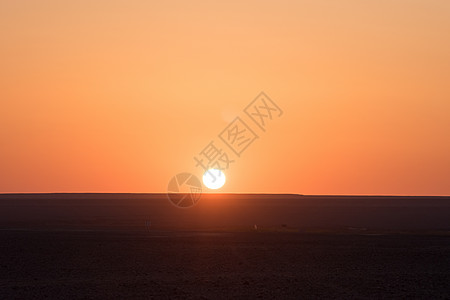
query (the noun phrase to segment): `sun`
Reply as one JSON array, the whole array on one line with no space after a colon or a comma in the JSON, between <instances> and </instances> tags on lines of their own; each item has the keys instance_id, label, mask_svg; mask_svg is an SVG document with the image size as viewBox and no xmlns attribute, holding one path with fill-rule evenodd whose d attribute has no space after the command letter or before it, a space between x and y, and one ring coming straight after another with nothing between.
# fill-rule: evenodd
<instances>
[{"instance_id":1,"label":"sun","mask_svg":"<svg viewBox=\"0 0 450 300\"><path fill-rule=\"evenodd\" d=\"M210 189L218 189L222 187L224 185L226 181L226 177L225 175L221 170L217 169L209 169L204 173L203 178L203 182L206 187Z\"/></svg>"}]
</instances>

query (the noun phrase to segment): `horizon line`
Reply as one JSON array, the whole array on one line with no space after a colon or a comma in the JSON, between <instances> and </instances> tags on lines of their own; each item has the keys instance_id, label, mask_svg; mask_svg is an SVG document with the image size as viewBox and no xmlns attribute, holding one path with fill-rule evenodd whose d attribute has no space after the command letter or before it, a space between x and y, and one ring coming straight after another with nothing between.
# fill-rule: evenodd
<instances>
[{"instance_id":1,"label":"horizon line","mask_svg":"<svg viewBox=\"0 0 450 300\"><path fill-rule=\"evenodd\" d=\"M214 193L209 192L201 194L210 195L287 195L305 197L450 197L450 195L416 195L394 194L311 194L289 193L277 193L255 192L236 192ZM167 195L169 192L6 192L4 193L0 193L0 195Z\"/></svg>"}]
</instances>

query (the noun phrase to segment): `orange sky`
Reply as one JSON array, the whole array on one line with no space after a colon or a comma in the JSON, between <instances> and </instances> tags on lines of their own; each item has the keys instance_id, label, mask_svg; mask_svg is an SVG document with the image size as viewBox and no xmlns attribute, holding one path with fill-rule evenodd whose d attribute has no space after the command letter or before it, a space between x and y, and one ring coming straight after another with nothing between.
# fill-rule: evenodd
<instances>
[{"instance_id":1,"label":"orange sky","mask_svg":"<svg viewBox=\"0 0 450 300\"><path fill-rule=\"evenodd\" d=\"M0 192L165 192L169 179L180 171L202 175L193 158L212 140L263 90L284 110L283 116L273 121L264 134L255 127L259 137L226 172L228 180L220 192L255 192L321 194L371 194L450 195L450 2L446 0L320 1L37 1L3 0L0 6Z\"/></svg>"}]
</instances>

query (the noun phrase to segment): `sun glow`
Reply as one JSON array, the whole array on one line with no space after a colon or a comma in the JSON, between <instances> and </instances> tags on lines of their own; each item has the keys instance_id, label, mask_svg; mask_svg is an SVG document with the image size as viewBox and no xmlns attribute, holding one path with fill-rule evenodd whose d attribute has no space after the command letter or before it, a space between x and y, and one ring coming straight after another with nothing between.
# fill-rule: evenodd
<instances>
[{"instance_id":1,"label":"sun glow","mask_svg":"<svg viewBox=\"0 0 450 300\"><path fill-rule=\"evenodd\" d=\"M204 173L203 178L203 182L206 187L210 189L218 189L222 187L225 183L226 181L226 177L224 173L220 170L216 169L209 169Z\"/></svg>"}]
</instances>

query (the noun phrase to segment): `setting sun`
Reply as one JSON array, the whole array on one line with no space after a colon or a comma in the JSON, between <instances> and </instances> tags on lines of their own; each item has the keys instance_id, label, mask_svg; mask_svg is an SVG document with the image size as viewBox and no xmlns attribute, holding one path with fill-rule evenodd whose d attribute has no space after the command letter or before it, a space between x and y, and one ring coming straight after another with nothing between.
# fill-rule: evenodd
<instances>
[{"instance_id":1,"label":"setting sun","mask_svg":"<svg viewBox=\"0 0 450 300\"><path fill-rule=\"evenodd\" d=\"M204 173L203 178L203 182L206 187L210 189L218 189L222 187L225 183L226 181L226 177L224 173L220 170L216 169L209 169Z\"/></svg>"}]
</instances>

